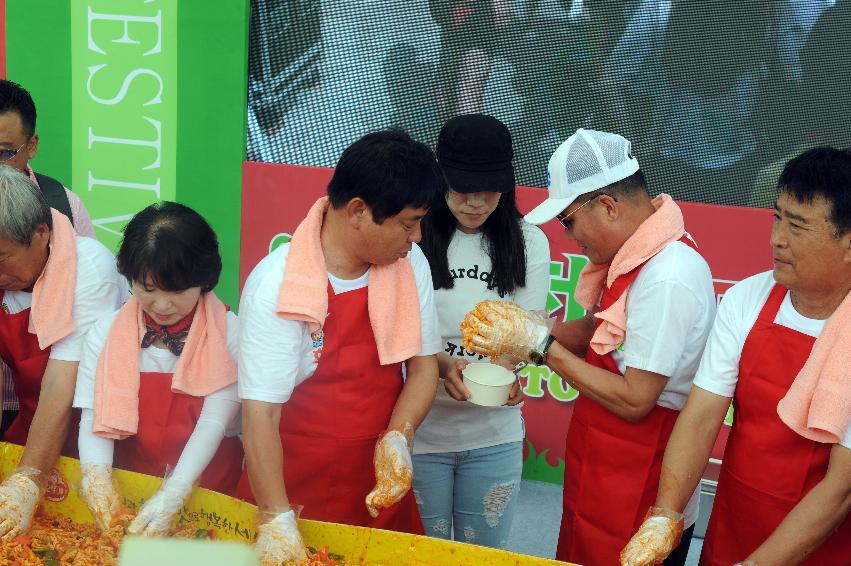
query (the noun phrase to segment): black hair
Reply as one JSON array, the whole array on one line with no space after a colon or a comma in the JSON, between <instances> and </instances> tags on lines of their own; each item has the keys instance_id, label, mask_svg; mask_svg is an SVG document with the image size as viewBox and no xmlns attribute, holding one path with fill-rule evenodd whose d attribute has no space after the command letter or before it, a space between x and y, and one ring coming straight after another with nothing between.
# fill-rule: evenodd
<instances>
[{"instance_id":1,"label":"black hair","mask_svg":"<svg viewBox=\"0 0 851 566\"><path fill-rule=\"evenodd\" d=\"M173 292L181 291L194 287L201 287L203 292L208 292L216 286L220 276L222 265L216 234L204 218L192 209L178 203L166 201L150 205L135 215L124 229L124 237L117 256L118 271L131 282L143 283L147 280L161 290Z\"/></svg>"},{"instance_id":2,"label":"black hair","mask_svg":"<svg viewBox=\"0 0 851 566\"><path fill-rule=\"evenodd\" d=\"M444 199L447 187L443 174L431 150L425 145L413 139L401 129L390 129L367 134L345 149L338 162L328 188L328 195L333 209L341 208L354 198L361 198L370 208L374 221L379 224L387 218L398 214L406 207L430 207Z\"/></svg>"},{"instance_id":3,"label":"black hair","mask_svg":"<svg viewBox=\"0 0 851 566\"><path fill-rule=\"evenodd\" d=\"M525 286L526 280L526 253L522 225L522 217L516 206L516 190L501 194L498 205L481 227L484 242L491 261L491 278L487 285L491 289L496 289L500 296L513 293L517 288ZM457 221L448 206L446 200L442 198L441 202L435 204L422 222L422 239L420 246L429 262L435 289L446 289L453 288L454 282L449 269L447 251L457 225Z\"/></svg>"},{"instance_id":4,"label":"black hair","mask_svg":"<svg viewBox=\"0 0 851 566\"><path fill-rule=\"evenodd\" d=\"M34 102L28 91L15 82L3 79L0 79L0 114L4 114L8 112L16 112L20 117L24 133L29 140L35 132L36 122L36 110Z\"/></svg>"},{"instance_id":5,"label":"black hair","mask_svg":"<svg viewBox=\"0 0 851 566\"><path fill-rule=\"evenodd\" d=\"M815 148L804 152L787 162L778 180L778 188L781 193L785 192L801 203L810 204L817 198L823 198L830 206L829 220L834 225L834 235L838 238L851 230L851 150L842 150L825 146Z\"/></svg>"},{"instance_id":6,"label":"black hair","mask_svg":"<svg viewBox=\"0 0 851 566\"><path fill-rule=\"evenodd\" d=\"M629 176L604 187L578 196L574 202L583 202L604 194L612 196L630 199L642 195L648 195L646 178L643 171L639 170Z\"/></svg>"}]
</instances>

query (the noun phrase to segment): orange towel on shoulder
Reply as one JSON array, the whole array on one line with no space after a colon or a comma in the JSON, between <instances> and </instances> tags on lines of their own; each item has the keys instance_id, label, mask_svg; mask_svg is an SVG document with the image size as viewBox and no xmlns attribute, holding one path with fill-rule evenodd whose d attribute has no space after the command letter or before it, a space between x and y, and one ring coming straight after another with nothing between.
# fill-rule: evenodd
<instances>
[{"instance_id":1,"label":"orange towel on shoulder","mask_svg":"<svg viewBox=\"0 0 851 566\"><path fill-rule=\"evenodd\" d=\"M609 289L618 277L631 271L657 254L669 244L680 239L684 233L684 222L681 210L669 195L661 194L652 201L657 211L646 219L618 251L610 264L596 265L589 262L581 271L575 294L576 301L587 310L591 310L596 304L604 284ZM626 304L628 289L606 310L596 313L595 317L603 321L596 329L591 340L591 348L600 355L604 355L618 348L624 342L627 323Z\"/></svg>"},{"instance_id":2,"label":"orange towel on shoulder","mask_svg":"<svg viewBox=\"0 0 851 566\"><path fill-rule=\"evenodd\" d=\"M141 306L134 296L120 310L113 323L97 366L95 384L93 432L99 436L121 440L137 433L139 419L139 388L140 382L139 359L142 339L146 330ZM212 291L201 295L182 353L178 360L172 380L172 390L194 396L202 397L235 383L237 378L237 366L227 345L227 309Z\"/></svg>"},{"instance_id":3,"label":"orange towel on shoulder","mask_svg":"<svg viewBox=\"0 0 851 566\"><path fill-rule=\"evenodd\" d=\"M375 337L380 364L387 365L404 361L418 354L421 349L420 307L415 277L410 259L406 257L386 266L372 265L370 269L368 288L368 310L370 321ZM328 313L328 275L320 238L324 216L329 206L328 197L318 199L294 233L290 247L276 310L282 318L306 322L313 333L321 328Z\"/></svg>"},{"instance_id":4,"label":"orange towel on shoulder","mask_svg":"<svg viewBox=\"0 0 851 566\"><path fill-rule=\"evenodd\" d=\"M77 264L76 241L76 233L71 223L65 215L51 208L53 226L50 237L50 253L45 268L37 280L33 288L28 331L37 337L40 349L44 350L72 333L75 329L75 323L72 314L75 297Z\"/></svg>"},{"instance_id":5,"label":"orange towel on shoulder","mask_svg":"<svg viewBox=\"0 0 851 566\"><path fill-rule=\"evenodd\" d=\"M809 357L784 397L778 404L777 412L783 422L801 436L821 443L834 443L841 442L851 422L851 293L849 293L837 309L826 322L821 334L817 339Z\"/></svg>"}]
</instances>

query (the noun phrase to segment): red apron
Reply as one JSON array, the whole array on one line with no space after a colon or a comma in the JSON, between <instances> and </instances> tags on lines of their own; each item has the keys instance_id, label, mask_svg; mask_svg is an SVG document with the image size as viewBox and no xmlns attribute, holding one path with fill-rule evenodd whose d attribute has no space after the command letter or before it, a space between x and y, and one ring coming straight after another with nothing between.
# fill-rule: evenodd
<instances>
[{"instance_id":1,"label":"red apron","mask_svg":"<svg viewBox=\"0 0 851 566\"><path fill-rule=\"evenodd\" d=\"M140 372L138 434L115 443L114 467L159 477L163 477L167 467L175 467L194 429L202 409L204 398L171 391L173 373ZM243 455L242 444L238 437L225 437L211 461L199 479L199 486L229 495L233 495L242 471Z\"/></svg>"},{"instance_id":2,"label":"red apron","mask_svg":"<svg viewBox=\"0 0 851 566\"><path fill-rule=\"evenodd\" d=\"M556 556L560 560L590 566L619 564L619 554L641 524L648 509L655 503L664 452L679 411L656 405L640 423L629 423L592 400L580 395L575 403L566 441L563 511ZM609 289L604 286L600 304L601 311L612 305L634 281L644 264L640 264L630 272L617 278ZM622 375L611 353L601 356L588 347L585 360L592 365ZM696 250L694 243L685 236L679 240Z\"/></svg>"},{"instance_id":3,"label":"red apron","mask_svg":"<svg viewBox=\"0 0 851 566\"><path fill-rule=\"evenodd\" d=\"M284 457L284 480L288 496L294 505L303 505L302 518L420 534L424 532L413 494L409 491L399 503L383 511L374 520L368 513L364 500L375 484L373 458L376 441L387 426L403 385L401 364L380 365L367 307L367 287L335 295L329 284L329 313L324 326L324 344L318 366L314 374L295 388L292 397L282 407L280 431ZM253 502L246 472L240 483L239 496Z\"/></svg>"},{"instance_id":4,"label":"red apron","mask_svg":"<svg viewBox=\"0 0 851 566\"><path fill-rule=\"evenodd\" d=\"M36 335L28 332L30 308L14 314L7 313L5 307L0 310L0 355L5 363L11 368L15 391L20 403L20 409L17 416L3 437L4 441L25 446L29 431L38 403L43 375L49 359L50 349L40 350ZM73 409L68 434L61 455L77 457L77 444L80 411ZM0 290L0 303L5 298L5 291Z\"/></svg>"},{"instance_id":5,"label":"red apron","mask_svg":"<svg viewBox=\"0 0 851 566\"><path fill-rule=\"evenodd\" d=\"M735 416L724 456L712 513L700 561L701 565L729 565L743 560L766 540L792 509L826 474L832 445L809 440L797 434L781 421L776 412L778 402L783 398L810 354L815 338L773 322L788 290L775 284L744 344L739 367L739 377L734 398ZM839 528L804 564L819 565L848 565L851 561L851 518L847 518Z\"/></svg>"}]
</instances>

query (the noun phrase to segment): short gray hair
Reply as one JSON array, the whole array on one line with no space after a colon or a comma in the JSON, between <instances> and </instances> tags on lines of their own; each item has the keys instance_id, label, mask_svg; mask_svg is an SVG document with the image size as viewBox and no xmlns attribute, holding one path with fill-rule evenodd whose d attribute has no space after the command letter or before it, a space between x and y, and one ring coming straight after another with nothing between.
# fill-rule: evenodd
<instances>
[{"instance_id":1,"label":"short gray hair","mask_svg":"<svg viewBox=\"0 0 851 566\"><path fill-rule=\"evenodd\" d=\"M5 165L0 165L0 236L27 246L31 245L33 233L39 225L46 224L52 230L52 212L41 190L25 175L13 168Z\"/></svg>"}]
</instances>

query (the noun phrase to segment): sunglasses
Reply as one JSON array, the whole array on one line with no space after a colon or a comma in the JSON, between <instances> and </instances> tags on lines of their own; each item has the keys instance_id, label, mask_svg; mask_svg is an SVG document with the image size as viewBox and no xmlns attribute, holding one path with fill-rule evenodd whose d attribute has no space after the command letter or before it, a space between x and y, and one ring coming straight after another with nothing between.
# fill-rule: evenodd
<instances>
[{"instance_id":1,"label":"sunglasses","mask_svg":"<svg viewBox=\"0 0 851 566\"><path fill-rule=\"evenodd\" d=\"M13 150L11 149L0 149L0 162L8 161L15 157L22 149L28 142L23 142L18 148Z\"/></svg>"},{"instance_id":2,"label":"sunglasses","mask_svg":"<svg viewBox=\"0 0 851 566\"><path fill-rule=\"evenodd\" d=\"M568 219L574 214L593 201L602 196L607 196L611 198L617 203L617 198L613 196L606 193L601 193L592 197L568 214L565 215L563 211L556 216L556 218L562 225L566 229L570 229L569 221Z\"/></svg>"}]
</instances>

